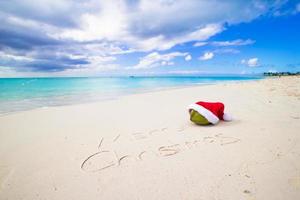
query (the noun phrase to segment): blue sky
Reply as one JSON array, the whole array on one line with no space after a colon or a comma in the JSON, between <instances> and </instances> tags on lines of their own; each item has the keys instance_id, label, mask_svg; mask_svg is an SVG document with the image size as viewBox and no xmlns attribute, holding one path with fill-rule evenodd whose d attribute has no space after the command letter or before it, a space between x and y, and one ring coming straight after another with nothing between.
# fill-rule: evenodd
<instances>
[{"instance_id":1,"label":"blue sky","mask_svg":"<svg viewBox=\"0 0 300 200\"><path fill-rule=\"evenodd\" d=\"M300 0L294 0L228 0L224 1L188 0L93 0L80 1L76 0L11 0L0 2L0 73L0 77L47 76L90 76L113 75L188 75L211 74L247 74L274 71L300 71Z\"/></svg>"}]
</instances>

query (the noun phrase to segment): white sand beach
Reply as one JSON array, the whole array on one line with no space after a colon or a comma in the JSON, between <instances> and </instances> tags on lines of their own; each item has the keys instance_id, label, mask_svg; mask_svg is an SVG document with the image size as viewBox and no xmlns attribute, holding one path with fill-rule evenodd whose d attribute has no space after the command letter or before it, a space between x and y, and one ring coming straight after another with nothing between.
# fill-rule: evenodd
<instances>
[{"instance_id":1,"label":"white sand beach","mask_svg":"<svg viewBox=\"0 0 300 200\"><path fill-rule=\"evenodd\" d=\"M87 104L46 108L20 112L0 117L0 200L31 200L40 199L55 200L62 199L66 200L127 199L168 199L255 200L280 200L285 199L296 200L300 198L300 77L284 77L237 83L222 83L214 85L198 86L132 95L112 100ZM234 115L234 122L221 122L214 126L198 126L191 123L186 109L189 104L200 100L207 101L222 101L225 105L225 111Z\"/></svg>"}]
</instances>

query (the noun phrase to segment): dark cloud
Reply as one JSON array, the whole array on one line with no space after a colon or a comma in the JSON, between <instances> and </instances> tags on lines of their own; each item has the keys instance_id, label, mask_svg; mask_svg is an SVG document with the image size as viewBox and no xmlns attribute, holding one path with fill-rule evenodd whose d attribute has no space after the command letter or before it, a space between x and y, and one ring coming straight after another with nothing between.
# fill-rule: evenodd
<instances>
[{"instance_id":1,"label":"dark cloud","mask_svg":"<svg viewBox=\"0 0 300 200\"><path fill-rule=\"evenodd\" d=\"M90 63L85 57L81 58L73 58L69 55L72 55L73 51L67 48L76 46L79 49L86 44L84 43L68 40L56 39L47 35L42 29L42 27L31 26L27 26L23 24L13 23L9 20L8 15L7 16L2 12L0 15L0 19L2 20L2 24L0 24L0 65L12 68L16 71L22 72L26 71L41 72L56 72L74 68L79 66L83 67ZM4 4L2 1L0 5ZM77 52L81 53L78 49ZM29 15L28 17L33 17Z\"/></svg>"},{"instance_id":2,"label":"dark cloud","mask_svg":"<svg viewBox=\"0 0 300 200\"><path fill-rule=\"evenodd\" d=\"M25 71L40 72L58 72L63 71L67 69L72 69L85 66L89 64L88 58L82 57L84 58L73 58L67 55L57 55L57 51L50 53L52 51L40 51L36 50L30 52L31 56L25 54L19 53L19 55L5 54L0 61L0 66L8 66L12 68L16 71L20 71L21 72Z\"/></svg>"},{"instance_id":3,"label":"dark cloud","mask_svg":"<svg viewBox=\"0 0 300 200\"><path fill-rule=\"evenodd\" d=\"M41 46L58 45L63 44L63 42L46 36L41 34L37 34L37 35L30 32L24 32L26 31L20 32L12 30L5 30L1 28L0 29L0 49L8 48L17 49L25 49L29 50L34 48L35 47Z\"/></svg>"},{"instance_id":4,"label":"dark cloud","mask_svg":"<svg viewBox=\"0 0 300 200\"><path fill-rule=\"evenodd\" d=\"M32 22L28 22L24 19L16 19L11 17L11 15L5 14L0 12L0 20L2 21L0 25L0 50L9 48L19 50L30 50L37 47L46 46L56 46L65 43L65 41L59 40L51 37L46 34L42 27L38 26L39 25Z\"/></svg>"},{"instance_id":5,"label":"dark cloud","mask_svg":"<svg viewBox=\"0 0 300 200\"><path fill-rule=\"evenodd\" d=\"M63 71L67 69L72 69L76 67L73 65L71 65L60 63L55 62L51 61L37 61L35 62L29 63L19 68L16 69L20 71L21 71L25 69L27 70L25 71L29 70L33 72L58 72Z\"/></svg>"},{"instance_id":6,"label":"dark cloud","mask_svg":"<svg viewBox=\"0 0 300 200\"><path fill-rule=\"evenodd\" d=\"M59 1L55 0L37 1L33 0L12 0L6 1L0 1L0 11L5 14L10 15L13 13L13 15L24 19L28 19L59 27L77 27L78 23L76 16L78 16L82 10L77 8L81 7L80 6L80 2L73 2L73 3L63 0Z\"/></svg>"},{"instance_id":7,"label":"dark cloud","mask_svg":"<svg viewBox=\"0 0 300 200\"><path fill-rule=\"evenodd\" d=\"M49 59L51 58L41 60L39 59L28 62L23 62L21 63L17 62L15 68L18 71L24 71L43 72L58 72L63 71L67 69L72 69L77 68L79 64L81 68L90 63L89 61L82 59L74 59L63 57L65 58Z\"/></svg>"},{"instance_id":8,"label":"dark cloud","mask_svg":"<svg viewBox=\"0 0 300 200\"><path fill-rule=\"evenodd\" d=\"M43 61L50 61L55 63L59 63L69 65L83 65L90 64L90 62L85 58L73 58L67 55L58 55L54 53L52 53L52 54L48 52L47 54L42 54L44 53L38 54L35 57L36 60Z\"/></svg>"}]
</instances>

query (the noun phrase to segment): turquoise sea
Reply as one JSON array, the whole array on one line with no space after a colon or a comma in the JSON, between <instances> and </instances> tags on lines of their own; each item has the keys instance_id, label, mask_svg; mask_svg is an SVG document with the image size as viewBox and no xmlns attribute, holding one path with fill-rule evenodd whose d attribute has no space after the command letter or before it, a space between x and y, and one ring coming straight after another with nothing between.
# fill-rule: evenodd
<instances>
[{"instance_id":1,"label":"turquoise sea","mask_svg":"<svg viewBox=\"0 0 300 200\"><path fill-rule=\"evenodd\" d=\"M199 77L110 77L58 78L0 78L0 114L1 114L43 107L56 106L90 102L115 98L124 95L179 87L204 84L212 84L220 82L241 81L246 81L263 78L259 76L203 76Z\"/></svg>"}]
</instances>

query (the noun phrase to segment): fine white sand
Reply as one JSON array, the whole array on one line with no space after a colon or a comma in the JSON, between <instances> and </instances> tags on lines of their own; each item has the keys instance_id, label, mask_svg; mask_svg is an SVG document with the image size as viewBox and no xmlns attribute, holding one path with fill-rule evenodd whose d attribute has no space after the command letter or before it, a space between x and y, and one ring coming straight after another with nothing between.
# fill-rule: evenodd
<instances>
[{"instance_id":1,"label":"fine white sand","mask_svg":"<svg viewBox=\"0 0 300 200\"><path fill-rule=\"evenodd\" d=\"M176 89L128 96L113 100L96 103L39 109L12 114L0 117L0 200L14 200L18 199L31 200L39 199L56 200L141 199L185 199L238 200L246 199L277 200L285 199L296 200L300 198L300 77L286 77L239 83L232 83ZM236 120L230 122L221 122L215 126L197 126L191 123L186 108L189 104L200 100L207 101L220 101L225 103L226 111L232 114Z\"/></svg>"}]
</instances>

